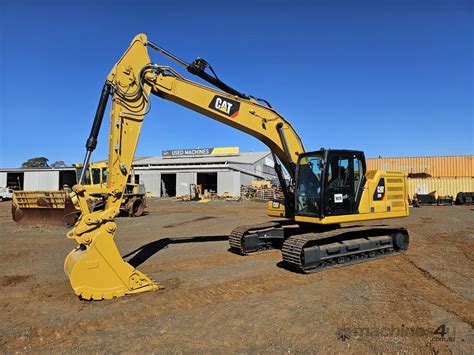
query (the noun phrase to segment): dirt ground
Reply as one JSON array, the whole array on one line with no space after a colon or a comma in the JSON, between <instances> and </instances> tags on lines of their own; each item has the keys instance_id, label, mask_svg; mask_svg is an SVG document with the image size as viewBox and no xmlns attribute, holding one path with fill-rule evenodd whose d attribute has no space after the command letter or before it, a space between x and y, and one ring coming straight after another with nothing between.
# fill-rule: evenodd
<instances>
[{"instance_id":1,"label":"dirt ground","mask_svg":"<svg viewBox=\"0 0 474 355\"><path fill-rule=\"evenodd\" d=\"M65 237L66 229L18 226L10 219L10 202L0 202L0 352L135 352L201 352L212 353L233 352L284 353L371 352L474 353L474 209L470 207L431 207L413 208L409 218L383 222L408 227L411 237L409 253L309 275L296 274L278 266L281 256L278 250L245 257L228 252L227 234L236 226L267 221L264 203L212 201L206 204L168 200L150 200L148 215L135 219L118 218L117 243L123 256L139 265L138 269L160 282L166 289L106 301L94 302L81 301L73 293L63 269L64 258L76 244Z\"/></svg>"}]
</instances>

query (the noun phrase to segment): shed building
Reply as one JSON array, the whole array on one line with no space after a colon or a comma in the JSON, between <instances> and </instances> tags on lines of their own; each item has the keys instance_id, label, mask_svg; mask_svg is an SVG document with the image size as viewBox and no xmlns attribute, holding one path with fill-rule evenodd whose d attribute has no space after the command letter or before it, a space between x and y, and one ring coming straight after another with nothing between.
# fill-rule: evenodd
<instances>
[{"instance_id":1,"label":"shed building","mask_svg":"<svg viewBox=\"0 0 474 355\"><path fill-rule=\"evenodd\" d=\"M149 196L158 197L168 197L188 195L193 184L202 186L203 191L215 192L219 195L240 196L240 185L250 185L253 180L275 179L274 161L270 152L245 152L228 155L215 155L179 156L179 154L166 154L162 156L138 159L134 163L135 176L138 176L139 182L144 184Z\"/></svg>"},{"instance_id":2,"label":"shed building","mask_svg":"<svg viewBox=\"0 0 474 355\"><path fill-rule=\"evenodd\" d=\"M0 187L10 187L16 190L34 191L38 190L51 191L57 191L65 184L72 186L76 183L76 170L72 167L66 167L64 168L20 168L0 169Z\"/></svg>"}]
</instances>

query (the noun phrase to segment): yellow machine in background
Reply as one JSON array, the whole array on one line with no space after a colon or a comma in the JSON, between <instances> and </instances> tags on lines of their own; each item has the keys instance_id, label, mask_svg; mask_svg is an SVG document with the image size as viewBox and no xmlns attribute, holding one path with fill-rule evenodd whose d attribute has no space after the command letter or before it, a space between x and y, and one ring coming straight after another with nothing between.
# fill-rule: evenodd
<instances>
[{"instance_id":1,"label":"yellow machine in background","mask_svg":"<svg viewBox=\"0 0 474 355\"><path fill-rule=\"evenodd\" d=\"M409 238L407 229L381 226L373 227L343 226L339 224L408 216L406 177L399 172L367 171L364 154L360 151L323 149L307 153L299 136L292 126L265 100L246 95L232 88L219 79L208 62L200 57L189 64L149 41L143 33L134 38L129 47L112 69L105 82L89 138L86 144L87 151L83 166L88 166L91 155L96 146L100 127L109 97L112 96L110 118L108 177L106 185L84 185L85 177L83 173L73 189L77 196L82 215L67 237L75 240L78 245L66 258L64 267L75 293L82 298L99 300L157 289L155 282L123 260L114 241L116 226L114 218L118 215L143 121L150 108L150 94L176 103L251 135L267 145L272 152L284 199L270 202L269 215L285 218L272 222L238 227L228 236L231 249L242 254L273 248L281 248L283 260L288 267L303 272L311 272L334 266L346 265L403 251L408 248ZM190 73L197 76L219 89L215 89L185 78L172 67L151 63L147 48L156 50L182 66ZM92 210L86 201L96 196L104 196L105 208L99 211ZM287 171L291 181L284 179L283 168Z\"/></svg>"},{"instance_id":2,"label":"yellow machine in background","mask_svg":"<svg viewBox=\"0 0 474 355\"><path fill-rule=\"evenodd\" d=\"M124 216L137 217L143 215L146 207L146 193L144 184L135 183L133 168L128 176L126 186L122 198L120 209ZM107 179L107 162L97 162L89 164L89 168L85 171L84 180L86 185L90 185L106 187ZM72 164L76 169L77 177L78 181L82 173L83 164ZM106 203L101 200L102 205ZM98 201L94 202L97 206ZM78 202L76 204L79 209Z\"/></svg>"},{"instance_id":3,"label":"yellow machine in background","mask_svg":"<svg viewBox=\"0 0 474 355\"><path fill-rule=\"evenodd\" d=\"M81 211L78 202L76 195L70 187L64 185L61 191L14 191L12 199L12 219L16 222L24 224L61 225L70 226L74 225ZM141 216L144 212L146 207L146 199L144 186L131 181L131 174L127 183L120 208L123 215L133 217ZM86 185L105 185L107 177L107 162L91 163L85 173L84 181ZM88 201L91 209L99 209L103 203L101 198L96 197ZM82 164L73 164L78 178L82 172Z\"/></svg>"},{"instance_id":4,"label":"yellow machine in background","mask_svg":"<svg viewBox=\"0 0 474 355\"><path fill-rule=\"evenodd\" d=\"M61 190L59 191L14 191L12 201L12 219L16 222L24 224L59 225L71 226L76 222L78 213L80 213L74 204L68 191Z\"/></svg>"}]
</instances>

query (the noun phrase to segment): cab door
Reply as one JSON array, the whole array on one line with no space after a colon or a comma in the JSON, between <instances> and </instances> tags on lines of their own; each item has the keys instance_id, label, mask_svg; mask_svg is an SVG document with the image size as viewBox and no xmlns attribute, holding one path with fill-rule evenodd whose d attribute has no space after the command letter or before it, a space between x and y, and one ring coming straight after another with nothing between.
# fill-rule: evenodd
<instances>
[{"instance_id":1,"label":"cab door","mask_svg":"<svg viewBox=\"0 0 474 355\"><path fill-rule=\"evenodd\" d=\"M365 170L365 159L362 152L354 151L329 151L326 162L325 177L325 206L324 211L326 216L333 215L340 215L357 213L361 195L363 190Z\"/></svg>"},{"instance_id":2,"label":"cab door","mask_svg":"<svg viewBox=\"0 0 474 355\"><path fill-rule=\"evenodd\" d=\"M354 198L352 185L353 177L351 173L352 160L349 155L341 155L329 154L326 166L326 187L325 191L326 199L326 204L325 215L340 215L353 213L353 202Z\"/></svg>"}]
</instances>

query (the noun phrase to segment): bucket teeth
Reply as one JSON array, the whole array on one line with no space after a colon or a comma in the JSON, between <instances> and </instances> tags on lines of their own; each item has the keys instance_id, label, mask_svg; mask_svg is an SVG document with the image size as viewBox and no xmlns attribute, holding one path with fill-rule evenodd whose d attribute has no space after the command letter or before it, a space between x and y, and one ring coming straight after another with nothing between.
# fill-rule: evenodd
<instances>
[{"instance_id":1,"label":"bucket teeth","mask_svg":"<svg viewBox=\"0 0 474 355\"><path fill-rule=\"evenodd\" d=\"M105 300L122 297L129 294L148 291L161 289L164 288L152 281L154 284L146 285L147 289L134 290L136 292L128 292L125 288L111 292L103 292L97 291L93 292L85 290L84 291L76 292L77 296L84 300Z\"/></svg>"},{"instance_id":2,"label":"bucket teeth","mask_svg":"<svg viewBox=\"0 0 474 355\"><path fill-rule=\"evenodd\" d=\"M130 289L126 287L118 288L111 291L107 290L93 289L89 287L75 288L75 292L77 296L84 300L104 300L121 297L130 294L138 293L157 290L163 288L153 280L149 279L147 283L142 285L138 288L134 289Z\"/></svg>"}]
</instances>

